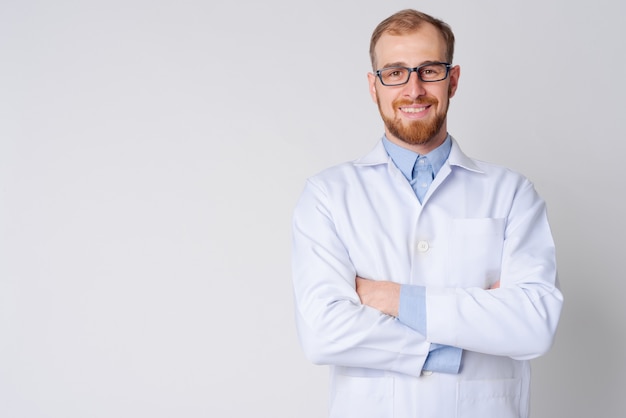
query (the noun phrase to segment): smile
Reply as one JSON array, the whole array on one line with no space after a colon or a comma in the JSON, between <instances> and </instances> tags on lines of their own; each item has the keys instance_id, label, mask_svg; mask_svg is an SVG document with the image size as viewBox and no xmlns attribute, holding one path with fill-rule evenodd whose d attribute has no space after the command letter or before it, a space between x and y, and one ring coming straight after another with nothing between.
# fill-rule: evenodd
<instances>
[{"instance_id":1,"label":"smile","mask_svg":"<svg viewBox=\"0 0 626 418\"><path fill-rule=\"evenodd\" d=\"M400 110L406 113L417 113L425 111L427 108L427 106L418 108L410 107L400 107Z\"/></svg>"}]
</instances>

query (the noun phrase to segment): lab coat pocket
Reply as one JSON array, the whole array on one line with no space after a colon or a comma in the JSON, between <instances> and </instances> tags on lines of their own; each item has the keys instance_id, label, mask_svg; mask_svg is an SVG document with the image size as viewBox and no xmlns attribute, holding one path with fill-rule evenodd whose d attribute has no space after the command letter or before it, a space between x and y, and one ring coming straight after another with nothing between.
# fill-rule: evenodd
<instances>
[{"instance_id":1,"label":"lab coat pocket","mask_svg":"<svg viewBox=\"0 0 626 418\"><path fill-rule=\"evenodd\" d=\"M393 418L393 378L389 377L359 377L338 375L335 382L336 390L330 406L330 418L360 418L364 417L373 418Z\"/></svg>"},{"instance_id":2,"label":"lab coat pocket","mask_svg":"<svg viewBox=\"0 0 626 418\"><path fill-rule=\"evenodd\" d=\"M477 218L473 219L453 219L451 226L449 252L450 286L470 287L474 286L487 288L500 279L501 261L504 238L505 218Z\"/></svg>"},{"instance_id":3,"label":"lab coat pocket","mask_svg":"<svg viewBox=\"0 0 626 418\"><path fill-rule=\"evenodd\" d=\"M521 379L505 379L503 380L483 380L463 381L458 384L457 399L457 418L483 418L487 417L508 418L521 418L520 411Z\"/></svg>"}]
</instances>

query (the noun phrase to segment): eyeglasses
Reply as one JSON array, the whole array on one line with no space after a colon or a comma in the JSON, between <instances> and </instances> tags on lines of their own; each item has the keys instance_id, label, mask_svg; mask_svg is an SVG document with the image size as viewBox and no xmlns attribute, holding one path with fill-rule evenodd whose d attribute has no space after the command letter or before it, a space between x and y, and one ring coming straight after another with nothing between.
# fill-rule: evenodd
<instances>
[{"instance_id":1,"label":"eyeglasses","mask_svg":"<svg viewBox=\"0 0 626 418\"><path fill-rule=\"evenodd\" d=\"M420 65L422 66L411 68L399 66L388 67L377 70L375 74L378 76L382 84L386 86L398 86L408 83L412 72L416 72L419 79L423 82L434 82L441 81L447 78L452 65L448 63L442 63L437 62Z\"/></svg>"}]
</instances>

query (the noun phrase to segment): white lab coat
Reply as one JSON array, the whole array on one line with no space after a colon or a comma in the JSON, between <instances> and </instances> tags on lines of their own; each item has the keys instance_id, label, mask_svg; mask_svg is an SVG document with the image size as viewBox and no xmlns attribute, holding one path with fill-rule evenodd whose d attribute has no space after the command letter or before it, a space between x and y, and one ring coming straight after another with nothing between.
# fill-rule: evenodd
<instances>
[{"instance_id":1,"label":"white lab coat","mask_svg":"<svg viewBox=\"0 0 626 418\"><path fill-rule=\"evenodd\" d=\"M306 355L313 363L330 365L330 418L524 418L528 416L530 372L528 360L545 353L552 344L563 301L558 288L554 246L543 202L527 179L507 169L467 158L453 139L450 157L437 175L421 206L411 187L379 142L372 152L359 160L333 167L309 179L294 212L293 235L293 279L298 333ZM399 321L361 304L355 289L355 276L426 286L427 335L422 335ZM422 370L431 342L464 348L460 374L434 373ZM501 289L485 290L500 279Z\"/></svg>"}]
</instances>

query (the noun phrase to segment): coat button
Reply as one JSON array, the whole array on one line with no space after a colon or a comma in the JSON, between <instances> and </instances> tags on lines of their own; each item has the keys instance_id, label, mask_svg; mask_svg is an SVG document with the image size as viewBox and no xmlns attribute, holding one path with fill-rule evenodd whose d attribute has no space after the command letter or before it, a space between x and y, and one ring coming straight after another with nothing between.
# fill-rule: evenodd
<instances>
[{"instance_id":1,"label":"coat button","mask_svg":"<svg viewBox=\"0 0 626 418\"><path fill-rule=\"evenodd\" d=\"M429 245L427 241L419 241L417 244L417 250L420 252L425 252L429 250Z\"/></svg>"}]
</instances>

